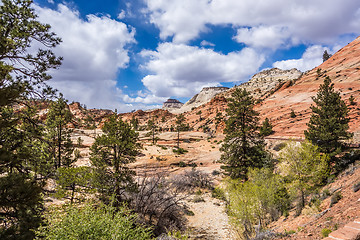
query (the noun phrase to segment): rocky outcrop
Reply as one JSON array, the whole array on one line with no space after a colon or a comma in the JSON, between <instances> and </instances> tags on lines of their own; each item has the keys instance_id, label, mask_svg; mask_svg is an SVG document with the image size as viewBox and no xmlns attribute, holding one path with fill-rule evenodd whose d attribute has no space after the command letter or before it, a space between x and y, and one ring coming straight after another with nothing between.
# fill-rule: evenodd
<instances>
[{"instance_id":1,"label":"rocky outcrop","mask_svg":"<svg viewBox=\"0 0 360 240\"><path fill-rule=\"evenodd\" d=\"M162 108L163 110L167 110L171 112L175 110L177 110L181 108L184 104L179 101L176 99L168 99L167 101L163 103L163 107Z\"/></svg>"},{"instance_id":2,"label":"rocky outcrop","mask_svg":"<svg viewBox=\"0 0 360 240\"><path fill-rule=\"evenodd\" d=\"M285 84L291 85L289 83L293 84L297 80L302 76L302 72L296 69L287 70L283 70L276 68L271 69L262 71L254 75L249 81L238 86L240 88L245 88L249 92L256 98L262 98L279 89Z\"/></svg>"},{"instance_id":3,"label":"rocky outcrop","mask_svg":"<svg viewBox=\"0 0 360 240\"><path fill-rule=\"evenodd\" d=\"M208 102L218 94L228 90L230 88L224 87L205 87L199 92L201 93L197 94L193 97L180 108L179 111L181 113L185 112L190 111L195 108Z\"/></svg>"}]
</instances>

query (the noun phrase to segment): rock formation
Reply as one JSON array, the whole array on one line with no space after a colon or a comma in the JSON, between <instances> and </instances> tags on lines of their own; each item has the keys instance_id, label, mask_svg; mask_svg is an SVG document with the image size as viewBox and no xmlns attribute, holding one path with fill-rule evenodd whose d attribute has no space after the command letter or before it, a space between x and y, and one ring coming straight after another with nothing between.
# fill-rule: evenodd
<instances>
[{"instance_id":1,"label":"rock formation","mask_svg":"<svg viewBox=\"0 0 360 240\"><path fill-rule=\"evenodd\" d=\"M192 109L197 107L208 102L218 94L228 90L230 88L224 87L204 87L199 94L197 94L194 96L182 106L179 110L180 113L186 112L192 110Z\"/></svg>"},{"instance_id":2,"label":"rock formation","mask_svg":"<svg viewBox=\"0 0 360 240\"><path fill-rule=\"evenodd\" d=\"M184 104L179 101L176 99L168 99L167 101L163 103L163 107L162 108L163 110L167 110L171 112L175 110L180 109Z\"/></svg>"},{"instance_id":3,"label":"rock formation","mask_svg":"<svg viewBox=\"0 0 360 240\"><path fill-rule=\"evenodd\" d=\"M283 70L276 68L271 69L262 71L254 75L249 81L242 84L237 87L244 88L249 92L256 98L262 98L267 96L272 90L273 92L278 89L287 82L291 81L294 82L300 78L302 74L302 72L294 68L290 70Z\"/></svg>"}]
</instances>

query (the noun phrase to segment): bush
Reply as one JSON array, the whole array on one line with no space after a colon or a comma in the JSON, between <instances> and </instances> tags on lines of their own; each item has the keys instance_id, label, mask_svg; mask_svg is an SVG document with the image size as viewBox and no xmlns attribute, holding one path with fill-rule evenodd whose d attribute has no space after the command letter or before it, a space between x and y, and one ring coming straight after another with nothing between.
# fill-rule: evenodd
<instances>
[{"instance_id":1,"label":"bush","mask_svg":"<svg viewBox=\"0 0 360 240\"><path fill-rule=\"evenodd\" d=\"M217 187L213 189L212 192L212 197L217 199L225 201L226 199L224 190L218 187Z\"/></svg>"},{"instance_id":2,"label":"bush","mask_svg":"<svg viewBox=\"0 0 360 240\"><path fill-rule=\"evenodd\" d=\"M185 173L180 175L175 175L171 180L175 187L182 190L183 191L190 191L195 189L193 188L212 188L213 184L209 174L203 172L198 170L193 169L190 171L185 171Z\"/></svg>"},{"instance_id":3,"label":"bush","mask_svg":"<svg viewBox=\"0 0 360 240\"><path fill-rule=\"evenodd\" d=\"M292 110L291 111L290 116L291 118L295 118L296 116L295 112Z\"/></svg>"},{"instance_id":4,"label":"bush","mask_svg":"<svg viewBox=\"0 0 360 240\"><path fill-rule=\"evenodd\" d=\"M330 207L331 207L335 204L339 202L342 197L341 191L337 191L339 192L335 192L332 196L331 198Z\"/></svg>"},{"instance_id":5,"label":"bush","mask_svg":"<svg viewBox=\"0 0 360 240\"><path fill-rule=\"evenodd\" d=\"M325 228L321 230L321 234L323 238L324 236L324 238L329 236L329 235L332 231L332 230L328 228Z\"/></svg>"},{"instance_id":6,"label":"bush","mask_svg":"<svg viewBox=\"0 0 360 240\"><path fill-rule=\"evenodd\" d=\"M255 230L254 226L261 222L260 230L268 223L276 219L289 209L290 205L289 195L280 176L273 174L272 169L262 169L258 170L252 170L249 174L249 181L243 182L236 180L230 181L227 188L229 194L228 211L231 223L236 227L243 238L248 239L252 238L255 234Z\"/></svg>"},{"instance_id":7,"label":"bush","mask_svg":"<svg viewBox=\"0 0 360 240\"><path fill-rule=\"evenodd\" d=\"M180 155L181 154L187 153L189 151L182 148L173 148L173 152Z\"/></svg>"},{"instance_id":8,"label":"bush","mask_svg":"<svg viewBox=\"0 0 360 240\"><path fill-rule=\"evenodd\" d=\"M97 206L93 204L88 204L83 207L69 206L65 207L64 211L55 208L47 216L49 224L40 228L36 233L37 237L51 240L60 239L87 239L91 240L104 239L115 239L119 240L136 239L151 239L151 229L136 225L136 215L130 213L130 211L123 207L116 209L102 204Z\"/></svg>"},{"instance_id":9,"label":"bush","mask_svg":"<svg viewBox=\"0 0 360 240\"><path fill-rule=\"evenodd\" d=\"M279 151L286 147L286 143L282 142L283 143L280 143L274 146L273 149L273 150L278 151Z\"/></svg>"},{"instance_id":10,"label":"bush","mask_svg":"<svg viewBox=\"0 0 360 240\"><path fill-rule=\"evenodd\" d=\"M353 191L356 192L360 189L360 182L359 182L353 185Z\"/></svg>"},{"instance_id":11,"label":"bush","mask_svg":"<svg viewBox=\"0 0 360 240\"><path fill-rule=\"evenodd\" d=\"M158 173L150 177L146 175L138 178L138 192L131 194L130 206L139 216L139 220L149 226L153 226L153 231L156 236L160 235L162 233L166 233L172 230L184 230L186 221L185 216L187 207L181 202L188 197L188 194L178 188L168 176L167 173ZM128 238L132 240L137 238Z\"/></svg>"}]
</instances>

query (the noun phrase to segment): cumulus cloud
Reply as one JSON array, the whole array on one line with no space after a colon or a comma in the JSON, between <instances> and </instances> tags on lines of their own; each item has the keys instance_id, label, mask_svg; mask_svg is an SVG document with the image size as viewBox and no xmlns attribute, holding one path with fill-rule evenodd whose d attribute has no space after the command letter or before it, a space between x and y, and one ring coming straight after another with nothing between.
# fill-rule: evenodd
<instances>
[{"instance_id":1,"label":"cumulus cloud","mask_svg":"<svg viewBox=\"0 0 360 240\"><path fill-rule=\"evenodd\" d=\"M281 46L285 46L287 40L290 36L288 29L283 27L273 26L258 26L260 27L246 28L240 28L237 30L237 34L234 38L237 42L246 44L252 47L259 48L267 48L276 49Z\"/></svg>"},{"instance_id":2,"label":"cumulus cloud","mask_svg":"<svg viewBox=\"0 0 360 240\"><path fill-rule=\"evenodd\" d=\"M106 16L100 16L90 15L86 16L86 20L81 19L78 12L73 10L60 3L57 10L48 9L35 6L36 11L39 16L39 21L51 24L52 30L64 41L53 51L59 56L63 56L64 60L60 69L52 72L53 79L48 83L61 91L66 98L84 103L90 107L118 108L118 109L130 107L121 101L123 95L117 87L116 77L119 69L126 68L129 61L129 57L127 45L135 42L134 36L135 30L123 23L112 19Z\"/></svg>"},{"instance_id":3,"label":"cumulus cloud","mask_svg":"<svg viewBox=\"0 0 360 240\"><path fill-rule=\"evenodd\" d=\"M190 97L197 93L205 86L219 86L221 82L236 82L248 80L249 76L257 71L264 61L264 57L251 48L245 48L238 52L232 52L228 54L221 54L216 52L211 49L206 49L182 44L168 43L163 43L158 46L157 51L142 51L141 54L147 60L143 67L151 73L142 79L143 83L152 94L159 97L168 97L172 96L185 97Z\"/></svg>"},{"instance_id":4,"label":"cumulus cloud","mask_svg":"<svg viewBox=\"0 0 360 240\"><path fill-rule=\"evenodd\" d=\"M175 43L185 43L198 37L201 32L209 31L207 25L218 25L229 24L239 30L236 39L245 43L257 46L262 46L262 41L273 41L274 44L269 43L271 48L280 45L284 43L284 37L289 37L295 44L299 41L306 43L323 43L332 44L335 38L340 35L348 33L360 33L360 2L351 0L333 0L330 5L328 0L295 0L291 1L285 0L262 1L244 0L240 1L234 0L199 0L195 1L191 0L146 0L147 7L151 20L161 31L160 36L164 39L172 36ZM252 35L257 39L251 40ZM286 34L282 34L285 28Z\"/></svg>"},{"instance_id":5,"label":"cumulus cloud","mask_svg":"<svg viewBox=\"0 0 360 240\"><path fill-rule=\"evenodd\" d=\"M275 62L272 66L285 70L296 68L303 72L312 69L316 67L322 63L322 57L325 50L329 51L329 49L318 45L308 47L300 59L295 59L280 61Z\"/></svg>"}]
</instances>

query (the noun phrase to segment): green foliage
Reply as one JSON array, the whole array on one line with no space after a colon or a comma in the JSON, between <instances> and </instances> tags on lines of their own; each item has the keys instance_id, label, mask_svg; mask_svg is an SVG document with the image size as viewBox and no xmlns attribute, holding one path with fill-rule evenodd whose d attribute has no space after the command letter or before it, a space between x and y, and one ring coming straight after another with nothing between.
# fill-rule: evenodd
<instances>
[{"instance_id":1,"label":"green foliage","mask_svg":"<svg viewBox=\"0 0 360 240\"><path fill-rule=\"evenodd\" d=\"M296 114L295 114L294 110L291 110L290 117L292 118L296 118Z\"/></svg>"},{"instance_id":2,"label":"green foliage","mask_svg":"<svg viewBox=\"0 0 360 240\"><path fill-rule=\"evenodd\" d=\"M100 240L114 239L118 240L139 239L151 239L151 229L136 225L136 216L123 207L116 208L104 205L94 206L94 204L88 204L83 207L77 206L71 206L65 207L63 211L60 209L53 209L47 216L49 224L40 228L37 232L38 239L57 240L64 239L75 240L79 239Z\"/></svg>"},{"instance_id":3,"label":"green foliage","mask_svg":"<svg viewBox=\"0 0 360 240\"><path fill-rule=\"evenodd\" d=\"M36 181L32 180L27 176L22 173L10 173L0 178L0 200L1 212L0 239L22 239L26 240L34 237L33 229L36 229L42 221L41 217L41 213L43 206L42 198L41 195L42 189Z\"/></svg>"},{"instance_id":4,"label":"green foliage","mask_svg":"<svg viewBox=\"0 0 360 240\"><path fill-rule=\"evenodd\" d=\"M180 155L183 154L187 153L188 151L188 150L181 148L173 148L173 152Z\"/></svg>"},{"instance_id":5,"label":"green foliage","mask_svg":"<svg viewBox=\"0 0 360 240\"><path fill-rule=\"evenodd\" d=\"M51 103L47 114L46 123L47 141L49 144L49 149L52 160L56 169L62 166L70 167L72 163L76 161L72 156L74 149L70 136L72 131L66 126L71 122L73 117L68 107L67 102L63 97L61 93L60 96L56 101Z\"/></svg>"},{"instance_id":6,"label":"green foliage","mask_svg":"<svg viewBox=\"0 0 360 240\"><path fill-rule=\"evenodd\" d=\"M180 138L180 132L185 130L186 126L185 123L186 120L183 114L179 114L176 118L176 130L178 134L177 135L177 147L179 150L180 146L179 148Z\"/></svg>"},{"instance_id":7,"label":"green foliage","mask_svg":"<svg viewBox=\"0 0 360 240\"><path fill-rule=\"evenodd\" d=\"M225 201L226 199L225 195L225 191L221 188L219 187L217 187L213 189L212 192L212 197L217 199Z\"/></svg>"},{"instance_id":8,"label":"green foliage","mask_svg":"<svg viewBox=\"0 0 360 240\"><path fill-rule=\"evenodd\" d=\"M138 133L128 124L124 122L114 114L109 119L103 126L103 135L97 137L91 148L91 157L90 159L94 168L94 186L102 195L103 200L108 201L114 194L115 198L115 204L119 204L123 199L125 191L134 190L135 186L133 179L135 172L126 165L135 161L135 159L139 152L141 146L138 142Z\"/></svg>"},{"instance_id":9,"label":"green foliage","mask_svg":"<svg viewBox=\"0 0 360 240\"><path fill-rule=\"evenodd\" d=\"M259 120L257 112L253 110L254 100L246 90L236 89L233 93L231 98L228 101L228 105L227 114L229 118L226 122L225 132L226 136L223 144L220 149L222 153L220 162L226 165L221 167L233 178L245 178L249 167L262 168L267 157L264 147L265 145L263 140L258 131L258 122Z\"/></svg>"},{"instance_id":10,"label":"green foliage","mask_svg":"<svg viewBox=\"0 0 360 240\"><path fill-rule=\"evenodd\" d=\"M272 173L272 170L263 168L250 171L249 181L243 182L237 180L233 180L228 183L227 190L229 194L228 213L231 218L231 222L233 225L245 239L249 239L254 236L255 232L254 225L260 224L259 228L262 229L271 221L276 219L290 207L289 195L281 177Z\"/></svg>"},{"instance_id":11,"label":"green foliage","mask_svg":"<svg viewBox=\"0 0 360 240\"><path fill-rule=\"evenodd\" d=\"M310 140L314 144L318 146L320 151L329 155L332 157L339 153L344 147L344 143L341 141L351 138L352 134L347 131L349 127L348 109L345 103L341 98L339 92L335 92L334 87L329 77L326 77L323 84L319 88L317 95L313 99L315 105L311 106L312 114L308 126L308 130L304 131L306 139Z\"/></svg>"},{"instance_id":12,"label":"green foliage","mask_svg":"<svg viewBox=\"0 0 360 240\"><path fill-rule=\"evenodd\" d=\"M322 238L323 236L324 238L329 236L329 234L333 231L331 229L327 228L323 228L321 231Z\"/></svg>"},{"instance_id":13,"label":"green foliage","mask_svg":"<svg viewBox=\"0 0 360 240\"><path fill-rule=\"evenodd\" d=\"M341 191L338 191L336 192L332 195L330 203L330 207L331 207L335 204L339 202L342 198L342 196Z\"/></svg>"},{"instance_id":14,"label":"green foliage","mask_svg":"<svg viewBox=\"0 0 360 240\"><path fill-rule=\"evenodd\" d=\"M75 196L75 193L79 192L83 192L85 190L90 188L92 174L91 176L91 169L88 167L83 166L81 167L64 167L58 168L57 173L57 185L58 183L57 195L62 197L67 195L67 190L70 190L70 200L72 204Z\"/></svg>"},{"instance_id":15,"label":"green foliage","mask_svg":"<svg viewBox=\"0 0 360 240\"><path fill-rule=\"evenodd\" d=\"M47 73L53 68L57 68L61 63L61 58L57 58L49 49L56 46L61 40L52 33L49 25L42 24L36 20L37 16L31 7L32 1L26 0L2 0L0 7L0 194L0 207L1 211L0 226L0 239L32 239L34 234L31 229L37 228L41 221L41 211L43 203L41 196L44 176L40 174L47 169L47 162L42 153L43 147L40 140L42 132L35 117L34 111L27 100L32 97L45 97L45 94L50 94L54 92L45 85L45 81L51 78ZM12 108L17 103L24 110L14 112ZM47 49L33 49L29 52L30 47L36 44Z\"/></svg>"},{"instance_id":16,"label":"green foliage","mask_svg":"<svg viewBox=\"0 0 360 240\"><path fill-rule=\"evenodd\" d=\"M157 126L155 121L154 119L150 119L147 124L148 125L148 129L151 131L149 132L152 137L152 144L156 144L157 138L154 136L157 134L157 130L158 126Z\"/></svg>"},{"instance_id":17,"label":"green foliage","mask_svg":"<svg viewBox=\"0 0 360 240\"><path fill-rule=\"evenodd\" d=\"M319 152L319 148L309 142L304 142L300 144L293 142L289 142L286 147L280 154L281 159L280 168L283 175L285 175L290 183L290 188L296 192L299 198L298 210L297 214L299 214L305 205L305 199L308 193L315 190L315 189L323 184L329 175L329 160L328 156Z\"/></svg>"},{"instance_id":18,"label":"green foliage","mask_svg":"<svg viewBox=\"0 0 360 240\"><path fill-rule=\"evenodd\" d=\"M268 118L265 118L264 122L263 122L261 127L260 128L260 135L266 137L264 136L268 136L272 134L273 133L272 124L270 123Z\"/></svg>"},{"instance_id":19,"label":"green foliage","mask_svg":"<svg viewBox=\"0 0 360 240\"><path fill-rule=\"evenodd\" d=\"M352 105L356 105L355 99L353 95L351 95L349 99L349 104Z\"/></svg>"},{"instance_id":20,"label":"green foliage","mask_svg":"<svg viewBox=\"0 0 360 240\"><path fill-rule=\"evenodd\" d=\"M332 55L327 52L327 50L325 50L323 54L323 62L327 61Z\"/></svg>"}]
</instances>

